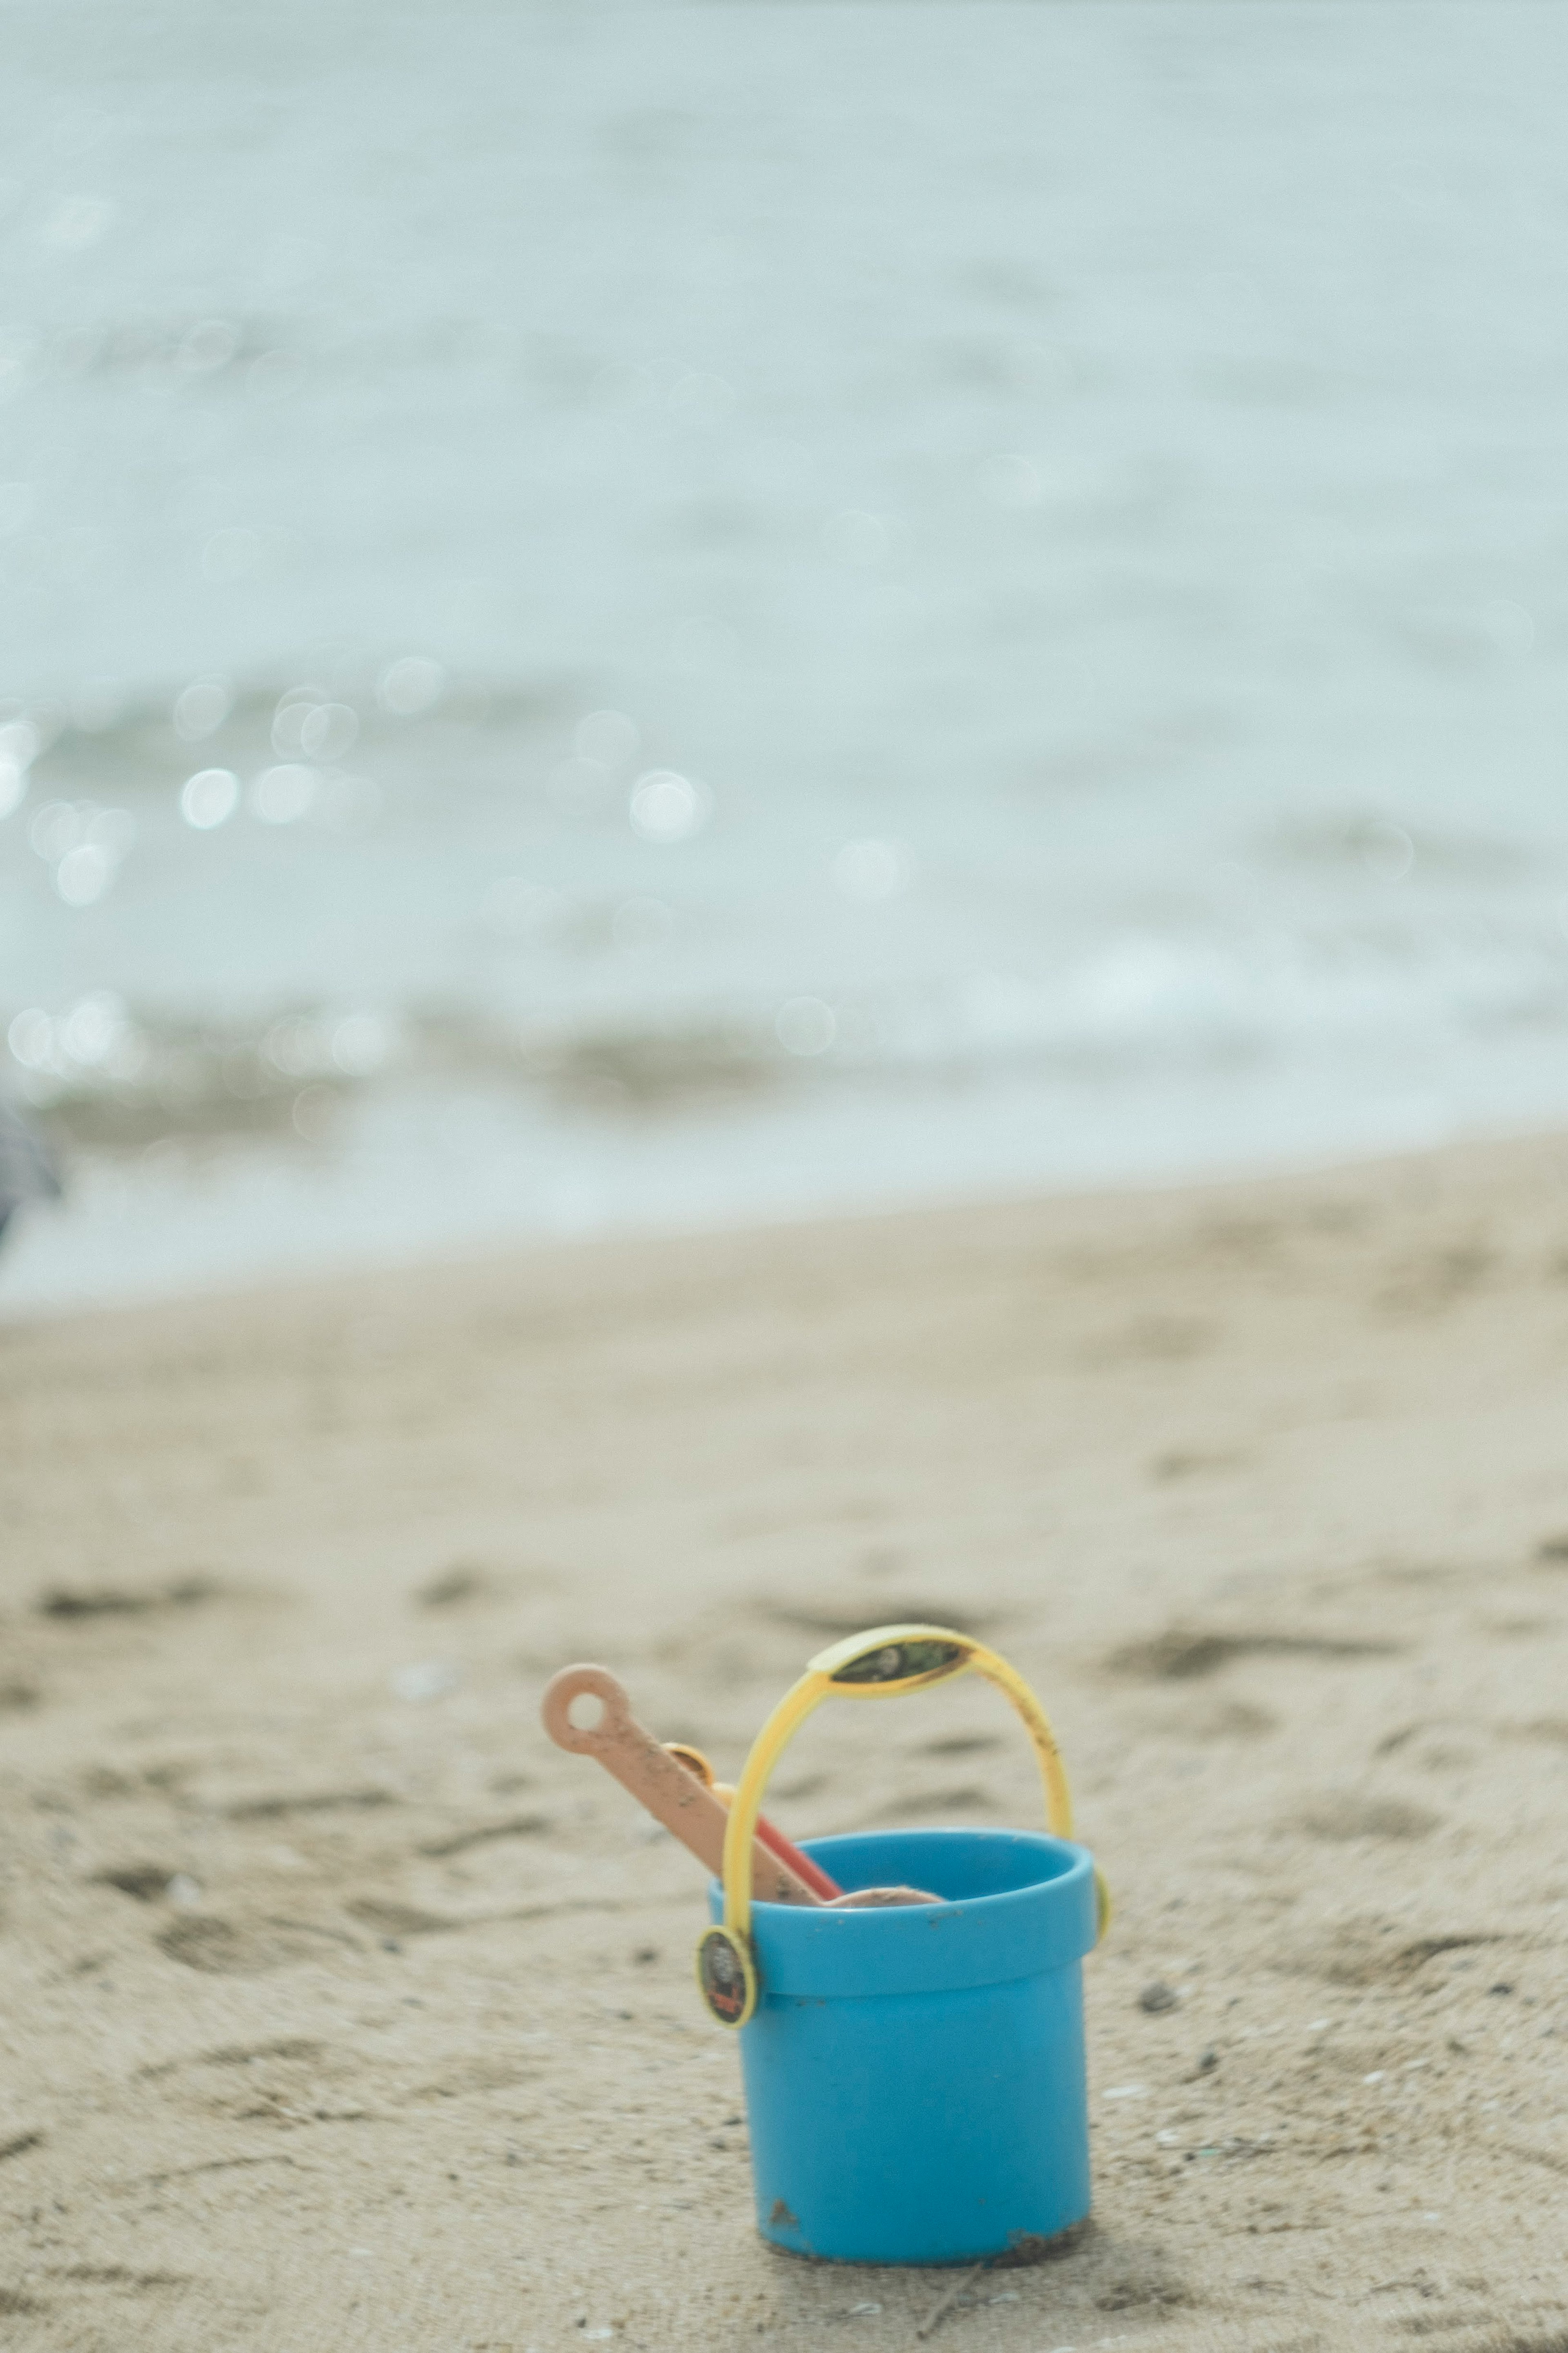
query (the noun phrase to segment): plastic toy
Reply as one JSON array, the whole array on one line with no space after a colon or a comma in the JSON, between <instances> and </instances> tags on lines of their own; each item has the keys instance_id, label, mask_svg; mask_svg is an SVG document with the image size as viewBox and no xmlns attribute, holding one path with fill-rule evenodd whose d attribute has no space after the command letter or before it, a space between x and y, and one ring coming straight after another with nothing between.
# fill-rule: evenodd
<instances>
[{"instance_id":1,"label":"plastic toy","mask_svg":"<svg viewBox=\"0 0 1568 2353\"><path fill-rule=\"evenodd\" d=\"M547 1686L542 1701L542 1720L550 1737L564 1750L594 1756L713 1873L721 1870L731 1791L715 1781L702 1752L679 1744L659 1744L636 1721L625 1688L607 1669L581 1663L559 1671ZM771 1824L759 1816L752 1838L752 1883L760 1901L853 1908L936 1901L934 1897L909 1887L863 1888L847 1894ZM601 1703L601 1719L590 1727L573 1724L570 1712L574 1700L589 1695Z\"/></svg>"},{"instance_id":2,"label":"plastic toy","mask_svg":"<svg viewBox=\"0 0 1568 2353\"><path fill-rule=\"evenodd\" d=\"M1036 2256L1088 2216L1090 2197L1080 1965L1109 1920L1109 1900L1089 1853L1072 1841L1071 1796L1049 1723L1027 1684L998 1653L947 1628L908 1624L877 1629L822 1651L755 1738L729 1814L721 1884L710 1891L714 1923L698 1946L699 1983L712 2015L741 2031L758 2228L772 2243L805 2255L879 2263L938 2264ZM807 1852L847 1887L908 1877L941 1892L935 1905L805 1912L754 1901L742 1865L768 1778L794 1732L826 1698L897 1698L971 1670L1005 1692L1028 1727L1044 1781L1047 1833L984 1830L885 1831L810 1841Z\"/></svg>"},{"instance_id":3,"label":"plastic toy","mask_svg":"<svg viewBox=\"0 0 1568 2353\"><path fill-rule=\"evenodd\" d=\"M546 1689L543 1721L560 1746L595 1757L711 1868L710 1926L698 1944L698 1983L711 2015L740 2031L759 2231L775 2246L806 2256L869 2263L943 2264L1035 2258L1087 2217L1090 2197L1080 1965L1109 1922L1109 1897L1090 1855L1072 1840L1071 1796L1049 1722L1027 1684L998 1653L950 1628L899 1624L847 1639L816 1655L758 1733L733 1795L715 1782L706 1757L679 1743L663 1748L633 1720L623 1687L600 1667L563 1669ZM791 1844L760 1812L767 1782L790 1738L826 1698L898 1698L971 1671L1004 1691L1029 1730L1044 1784L1047 1832L965 1829L877 1831ZM603 1701L603 1721L589 1730L570 1724L570 1702L585 1691Z\"/></svg>"}]
</instances>

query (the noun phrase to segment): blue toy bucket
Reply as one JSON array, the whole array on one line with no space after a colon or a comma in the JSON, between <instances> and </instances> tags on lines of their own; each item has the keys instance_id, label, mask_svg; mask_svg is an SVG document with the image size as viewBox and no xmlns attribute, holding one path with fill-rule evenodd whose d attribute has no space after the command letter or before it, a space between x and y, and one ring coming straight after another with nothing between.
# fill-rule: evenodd
<instances>
[{"instance_id":1,"label":"blue toy bucket","mask_svg":"<svg viewBox=\"0 0 1568 2353\"><path fill-rule=\"evenodd\" d=\"M1081 1965L1106 1926L1110 1904L1089 1853L1073 1841L1070 1795L1053 1733L1037 1697L1008 1662L975 1639L948 1628L901 1624L847 1638L815 1657L754 1739L725 1825L722 1882L710 1891L713 1923L698 1945L698 1981L712 2015L741 2031L759 2226L764 2239L805 2256L878 2263L942 2264L1037 2253L1087 2216L1090 2204ZM1048 1834L994 1830L891 1831L818 1840L805 1851L843 1893L834 1903L759 1901L752 1891L753 1847L763 1788L788 1740L826 1698L891 1699L973 1671L1003 1691L1026 1722L1044 1781Z\"/></svg>"},{"instance_id":2,"label":"blue toy bucket","mask_svg":"<svg viewBox=\"0 0 1568 2353\"><path fill-rule=\"evenodd\" d=\"M1093 1863L1085 1849L1042 1833L951 1829L894 1831L817 1840L805 1850L847 1890L901 1883L947 1898L938 1905L844 1912L759 1903L751 1915L760 1998L741 2035L758 2227L773 2244L805 2256L866 2263L952 2265L1011 2253L1025 2259L1087 2217L1090 2203L1081 1967L1098 1935ZM722 1917L722 1889L711 1883L712 1917Z\"/></svg>"}]
</instances>

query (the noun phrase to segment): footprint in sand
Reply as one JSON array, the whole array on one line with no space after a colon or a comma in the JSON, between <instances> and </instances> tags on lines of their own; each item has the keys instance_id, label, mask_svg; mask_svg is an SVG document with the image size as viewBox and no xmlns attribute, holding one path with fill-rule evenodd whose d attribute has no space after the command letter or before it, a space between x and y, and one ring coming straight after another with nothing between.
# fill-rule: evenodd
<instances>
[{"instance_id":1,"label":"footprint in sand","mask_svg":"<svg viewBox=\"0 0 1568 2353\"><path fill-rule=\"evenodd\" d=\"M196 1883L172 1864L140 1863L104 1869L92 1874L91 1883L110 1887L142 1904L179 1900L186 1888L194 1889Z\"/></svg>"},{"instance_id":2,"label":"footprint in sand","mask_svg":"<svg viewBox=\"0 0 1568 2353\"><path fill-rule=\"evenodd\" d=\"M1320 1840L1342 1843L1364 1839L1406 1841L1426 1837L1441 1826L1443 1818L1420 1806L1394 1798L1369 1799L1347 1793L1344 1797L1328 1796L1293 1816L1291 1825Z\"/></svg>"},{"instance_id":3,"label":"footprint in sand","mask_svg":"<svg viewBox=\"0 0 1568 2353\"><path fill-rule=\"evenodd\" d=\"M425 1856L437 1859L451 1858L482 1845L548 1833L554 1826L554 1817L541 1813L531 1813L474 1827L419 1844L417 1852Z\"/></svg>"},{"instance_id":4,"label":"footprint in sand","mask_svg":"<svg viewBox=\"0 0 1568 2353\"><path fill-rule=\"evenodd\" d=\"M1161 1736L1203 1743L1260 1739L1278 1729L1279 1720L1272 1713L1252 1703L1218 1697L1180 1707L1152 1721L1152 1729Z\"/></svg>"},{"instance_id":5,"label":"footprint in sand","mask_svg":"<svg viewBox=\"0 0 1568 2353\"><path fill-rule=\"evenodd\" d=\"M296 1816L378 1809L400 1802L395 1793L377 1784L366 1787L292 1793L268 1794L234 1801L221 1809L226 1820L237 1822L272 1822Z\"/></svg>"},{"instance_id":6,"label":"footprint in sand","mask_svg":"<svg viewBox=\"0 0 1568 2353\"><path fill-rule=\"evenodd\" d=\"M273 1920L237 1925L214 1915L188 1915L160 1934L155 1941L170 1959L205 1974L246 1976L262 1974L295 1962L321 1957L329 1949L355 1948L355 1940L342 1932L301 1922Z\"/></svg>"},{"instance_id":7,"label":"footprint in sand","mask_svg":"<svg viewBox=\"0 0 1568 2353\"><path fill-rule=\"evenodd\" d=\"M1087 1369L1107 1369L1135 1363L1183 1364L1212 1351L1223 1337L1219 1326L1204 1319L1177 1315L1145 1316L1120 1329L1101 1334L1087 1342L1078 1352L1079 1363Z\"/></svg>"},{"instance_id":8,"label":"footprint in sand","mask_svg":"<svg viewBox=\"0 0 1568 2353\"><path fill-rule=\"evenodd\" d=\"M884 1815L921 1819L937 1814L969 1811L993 1816L997 1809L997 1800L994 1793L977 1783L945 1787L914 1792L891 1799L880 1810Z\"/></svg>"},{"instance_id":9,"label":"footprint in sand","mask_svg":"<svg viewBox=\"0 0 1568 2353\"><path fill-rule=\"evenodd\" d=\"M1289 1971L1305 1973L1328 1983L1355 1988L1406 1984L1443 1955L1508 1942L1501 1933L1458 1928L1410 1937L1406 1923L1363 1918L1345 1920L1309 1941L1294 1944L1280 1956L1280 1965Z\"/></svg>"},{"instance_id":10,"label":"footprint in sand","mask_svg":"<svg viewBox=\"0 0 1568 2353\"><path fill-rule=\"evenodd\" d=\"M1115 1675L1150 1681L1190 1681L1209 1677L1239 1659L1272 1656L1337 1661L1395 1655L1403 1646L1387 1640L1331 1635L1283 1633L1267 1630L1211 1631L1176 1628L1152 1639L1123 1645L1107 1655L1105 1665Z\"/></svg>"},{"instance_id":11,"label":"footprint in sand","mask_svg":"<svg viewBox=\"0 0 1568 2353\"><path fill-rule=\"evenodd\" d=\"M184 1609L217 1598L222 1589L212 1578L193 1573L159 1587L139 1591L111 1587L85 1588L67 1587L47 1588L33 1604L37 1615L58 1621L73 1621L115 1616L143 1615Z\"/></svg>"},{"instance_id":12,"label":"footprint in sand","mask_svg":"<svg viewBox=\"0 0 1568 2353\"><path fill-rule=\"evenodd\" d=\"M223 2045L190 2055L154 2062L135 2070L135 2081L160 2080L192 2068L248 2066L254 2062L278 2060L319 2062L329 2046L315 2039L297 2036L268 2039L247 2043Z\"/></svg>"}]
</instances>

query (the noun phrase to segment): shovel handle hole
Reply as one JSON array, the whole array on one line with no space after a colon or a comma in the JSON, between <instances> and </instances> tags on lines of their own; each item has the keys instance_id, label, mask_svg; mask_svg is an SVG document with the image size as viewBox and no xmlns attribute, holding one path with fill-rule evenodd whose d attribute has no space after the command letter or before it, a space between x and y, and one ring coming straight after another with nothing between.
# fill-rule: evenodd
<instances>
[{"instance_id":1,"label":"shovel handle hole","mask_svg":"<svg viewBox=\"0 0 1568 2353\"><path fill-rule=\"evenodd\" d=\"M581 1691L574 1694L568 1703L566 1713L568 1721L574 1729L583 1732L590 1732L598 1729L604 1722L607 1713L605 1701L600 1694L591 1691Z\"/></svg>"}]
</instances>

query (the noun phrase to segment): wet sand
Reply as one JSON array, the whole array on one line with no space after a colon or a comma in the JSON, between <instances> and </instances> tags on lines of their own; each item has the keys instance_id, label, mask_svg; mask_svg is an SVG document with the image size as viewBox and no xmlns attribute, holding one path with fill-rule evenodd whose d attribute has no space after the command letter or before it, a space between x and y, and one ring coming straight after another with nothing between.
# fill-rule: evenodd
<instances>
[{"instance_id":1,"label":"wet sand","mask_svg":"<svg viewBox=\"0 0 1568 2353\"><path fill-rule=\"evenodd\" d=\"M1438 2343L1446 2353L1546 2353L1568 2341L1568 1143L1540 1142L1165 1196L995 1207L727 1237L584 1248L51 1324L0 1324L0 1998L6 2058L0 2126L0 2338L21 2352L561 2353L579 2345L904 2353L946 2275L821 2269L769 2254L753 2237L734 2043L700 2011L689 1974L700 1874L599 1771L543 1742L537 1697L555 1665L585 1655L616 1667L647 1723L734 1771L766 1707L829 1634L915 1613L985 1630L1051 1707L1118 1917L1089 1970L1096 2224L1063 2260L976 2280L928 2341L967 2353L1129 2345L1263 2352ZM967 1683L889 1709L826 1711L789 1755L773 1810L795 1834L875 1823L1037 1819L1027 1746L993 1694Z\"/></svg>"}]
</instances>

